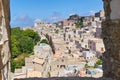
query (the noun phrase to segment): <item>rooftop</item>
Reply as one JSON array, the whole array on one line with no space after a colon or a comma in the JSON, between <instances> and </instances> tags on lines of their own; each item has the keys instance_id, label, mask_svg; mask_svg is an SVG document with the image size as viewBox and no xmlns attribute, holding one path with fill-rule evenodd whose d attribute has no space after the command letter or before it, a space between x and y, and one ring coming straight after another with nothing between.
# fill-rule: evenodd
<instances>
[{"instance_id":1,"label":"rooftop","mask_svg":"<svg viewBox=\"0 0 120 80\"><path fill-rule=\"evenodd\" d=\"M45 61L42 59L36 58L35 57L32 61L39 64L43 64Z\"/></svg>"}]
</instances>

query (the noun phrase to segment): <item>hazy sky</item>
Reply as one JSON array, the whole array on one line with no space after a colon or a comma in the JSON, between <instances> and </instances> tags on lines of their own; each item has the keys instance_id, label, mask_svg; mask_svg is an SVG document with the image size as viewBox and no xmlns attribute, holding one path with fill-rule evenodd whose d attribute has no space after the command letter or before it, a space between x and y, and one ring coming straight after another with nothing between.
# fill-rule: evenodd
<instances>
[{"instance_id":1,"label":"hazy sky","mask_svg":"<svg viewBox=\"0 0 120 80\"><path fill-rule=\"evenodd\" d=\"M71 14L77 13L75 14L82 15L91 15L98 11L103 9L103 5L102 0L10 0L11 16L11 27L15 27L17 26L21 27L26 26L31 26L33 25L35 20L38 19L39 19L42 21L54 22L57 21L62 20L66 18L69 18L67 17Z\"/></svg>"}]
</instances>

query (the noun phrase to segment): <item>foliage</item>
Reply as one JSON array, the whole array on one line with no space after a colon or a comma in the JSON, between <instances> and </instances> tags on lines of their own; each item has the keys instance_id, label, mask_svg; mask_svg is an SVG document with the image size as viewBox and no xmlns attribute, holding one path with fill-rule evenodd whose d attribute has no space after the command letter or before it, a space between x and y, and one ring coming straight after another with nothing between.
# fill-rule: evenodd
<instances>
[{"instance_id":1,"label":"foliage","mask_svg":"<svg viewBox=\"0 0 120 80\"><path fill-rule=\"evenodd\" d=\"M12 28L11 31L11 48L12 52L11 67L11 71L14 72L15 68L22 68L20 67L24 66L25 62L24 63L25 58L26 56L27 58L28 54L33 53L33 49L35 45L40 39L40 38L37 32L35 32L32 30L25 30L25 31L20 29L19 27L17 28ZM19 57L21 55L24 57ZM23 54L24 52L24 56Z\"/></svg>"},{"instance_id":2,"label":"foliage","mask_svg":"<svg viewBox=\"0 0 120 80\"><path fill-rule=\"evenodd\" d=\"M23 53L18 56L16 57L18 58L12 58L11 61L11 72L14 72L15 68L23 68L21 67L25 65L25 57L28 57L32 54L27 53Z\"/></svg>"},{"instance_id":3,"label":"foliage","mask_svg":"<svg viewBox=\"0 0 120 80\"><path fill-rule=\"evenodd\" d=\"M27 29L29 30L25 30L23 33L24 35L29 37L32 38L35 44L40 40L40 38L39 34L33 31L33 30Z\"/></svg>"},{"instance_id":4,"label":"foliage","mask_svg":"<svg viewBox=\"0 0 120 80\"><path fill-rule=\"evenodd\" d=\"M44 43L49 44L48 40L47 39L43 39L40 43Z\"/></svg>"},{"instance_id":5,"label":"foliage","mask_svg":"<svg viewBox=\"0 0 120 80\"><path fill-rule=\"evenodd\" d=\"M102 61L103 60L99 59L98 60L96 63L96 64L101 65L102 65Z\"/></svg>"},{"instance_id":6,"label":"foliage","mask_svg":"<svg viewBox=\"0 0 120 80\"><path fill-rule=\"evenodd\" d=\"M91 67L87 64L85 64L85 68L89 68Z\"/></svg>"},{"instance_id":7,"label":"foliage","mask_svg":"<svg viewBox=\"0 0 120 80\"><path fill-rule=\"evenodd\" d=\"M12 46L11 44L12 50L12 58L13 58L17 57L20 53L20 49L19 45L20 45L18 41L17 40L15 35L12 35L11 38L11 42Z\"/></svg>"},{"instance_id":8,"label":"foliage","mask_svg":"<svg viewBox=\"0 0 120 80\"><path fill-rule=\"evenodd\" d=\"M22 53L32 53L33 51L34 46L35 44L33 40L29 37L25 36L24 36L19 39L20 45L20 49Z\"/></svg>"},{"instance_id":9,"label":"foliage","mask_svg":"<svg viewBox=\"0 0 120 80\"><path fill-rule=\"evenodd\" d=\"M21 67L25 65L25 59L23 58L19 60L15 60L14 63L15 61L15 68L23 68Z\"/></svg>"},{"instance_id":10,"label":"foliage","mask_svg":"<svg viewBox=\"0 0 120 80\"><path fill-rule=\"evenodd\" d=\"M14 72L16 64L14 60L12 58L11 63L11 72Z\"/></svg>"},{"instance_id":11,"label":"foliage","mask_svg":"<svg viewBox=\"0 0 120 80\"><path fill-rule=\"evenodd\" d=\"M59 34L57 33L59 33L59 29L55 29L55 33Z\"/></svg>"},{"instance_id":12,"label":"foliage","mask_svg":"<svg viewBox=\"0 0 120 80\"><path fill-rule=\"evenodd\" d=\"M24 63L25 63L23 59L19 60L15 61L17 60L12 59L11 62L11 72L14 72L15 70L15 68L22 68L23 65L24 67Z\"/></svg>"},{"instance_id":13,"label":"foliage","mask_svg":"<svg viewBox=\"0 0 120 80\"><path fill-rule=\"evenodd\" d=\"M98 65L102 65L102 61L103 60L99 59L98 60L94 66L95 69L96 67L97 69Z\"/></svg>"},{"instance_id":14,"label":"foliage","mask_svg":"<svg viewBox=\"0 0 120 80\"><path fill-rule=\"evenodd\" d=\"M12 53L12 58L14 58L18 56L19 55L21 54L19 53L32 53L33 52L33 48L36 43L40 40L40 38L37 32L35 32L32 30L24 30L26 31L19 29L21 28L12 28L11 31L11 39Z\"/></svg>"},{"instance_id":15,"label":"foliage","mask_svg":"<svg viewBox=\"0 0 120 80\"><path fill-rule=\"evenodd\" d=\"M48 73L48 77L51 77L51 75L49 71Z\"/></svg>"},{"instance_id":16,"label":"foliage","mask_svg":"<svg viewBox=\"0 0 120 80\"><path fill-rule=\"evenodd\" d=\"M95 63L94 68L97 68L98 66L98 64L96 64Z\"/></svg>"},{"instance_id":17,"label":"foliage","mask_svg":"<svg viewBox=\"0 0 120 80\"><path fill-rule=\"evenodd\" d=\"M84 17L81 17L75 24L76 28L83 28L83 21Z\"/></svg>"},{"instance_id":18,"label":"foliage","mask_svg":"<svg viewBox=\"0 0 120 80\"><path fill-rule=\"evenodd\" d=\"M90 66L87 64L85 64L85 68L94 68L94 66Z\"/></svg>"},{"instance_id":19,"label":"foliage","mask_svg":"<svg viewBox=\"0 0 120 80\"><path fill-rule=\"evenodd\" d=\"M11 31L11 35L17 35L17 37L20 37L22 34L23 30L22 30L18 27L16 28L12 28Z\"/></svg>"}]
</instances>

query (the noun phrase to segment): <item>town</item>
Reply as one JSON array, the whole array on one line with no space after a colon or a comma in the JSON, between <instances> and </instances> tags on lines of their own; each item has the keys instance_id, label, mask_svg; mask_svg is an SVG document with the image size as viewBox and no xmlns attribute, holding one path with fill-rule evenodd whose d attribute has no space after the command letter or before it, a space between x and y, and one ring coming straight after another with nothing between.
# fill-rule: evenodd
<instances>
[{"instance_id":1,"label":"town","mask_svg":"<svg viewBox=\"0 0 120 80\"><path fill-rule=\"evenodd\" d=\"M13 76L14 80L16 78L22 78L41 77L45 77L43 78L52 77L68 77L72 76L89 77L96 77L94 78L102 77L103 73L102 66L102 55L105 51L104 43L102 38L102 34L101 23L105 20L104 11L102 10L92 15L94 16L80 16L76 14L73 14L69 16L69 18L62 21L57 22L53 23L41 22L43 21L37 20L34 24L34 26L27 27L21 28L24 30L30 29L35 31L40 35L41 39L42 40L46 40L49 42L48 44L44 43L39 43L39 41L35 47L34 45L34 55L25 58L25 66L24 66L20 69L15 69Z\"/></svg>"}]
</instances>

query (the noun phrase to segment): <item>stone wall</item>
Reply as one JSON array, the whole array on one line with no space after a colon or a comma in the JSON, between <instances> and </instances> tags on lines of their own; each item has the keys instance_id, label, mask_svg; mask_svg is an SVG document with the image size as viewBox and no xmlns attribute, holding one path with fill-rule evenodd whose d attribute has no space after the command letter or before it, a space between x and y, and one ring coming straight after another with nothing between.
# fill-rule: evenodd
<instances>
[{"instance_id":1,"label":"stone wall","mask_svg":"<svg viewBox=\"0 0 120 80\"><path fill-rule=\"evenodd\" d=\"M104 71L103 75L104 77L108 77L113 79L116 80L120 80L120 7L119 9L120 5L120 4L117 3L120 3L120 0L104 0L104 6L106 19L103 23L102 21L102 28L103 38L105 46L106 51L104 55L103 56L103 71Z\"/></svg>"},{"instance_id":2,"label":"stone wall","mask_svg":"<svg viewBox=\"0 0 120 80\"><path fill-rule=\"evenodd\" d=\"M10 9L9 4L9 0L0 0L0 80L10 80L10 56L11 58L10 49L10 11L9 7Z\"/></svg>"}]
</instances>

